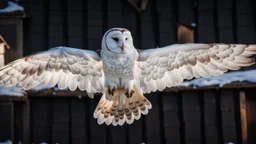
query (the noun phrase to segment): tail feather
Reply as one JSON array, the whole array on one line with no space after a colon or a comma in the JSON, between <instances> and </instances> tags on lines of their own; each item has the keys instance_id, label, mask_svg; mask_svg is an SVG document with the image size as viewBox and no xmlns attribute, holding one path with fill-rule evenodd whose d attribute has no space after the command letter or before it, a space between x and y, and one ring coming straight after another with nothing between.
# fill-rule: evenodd
<instances>
[{"instance_id":1,"label":"tail feather","mask_svg":"<svg viewBox=\"0 0 256 144\"><path fill-rule=\"evenodd\" d=\"M98 122L98 124L103 124L104 122L108 125L112 124L112 125L116 126L117 125L123 125L126 121L126 123L131 124L136 120L140 119L141 115L142 114L146 115L148 112L148 110L152 108L151 103L142 95L136 91L135 92L131 98L127 98L125 95L125 90L121 88L118 89L116 89L114 96L106 94L105 92L100 100L95 110L94 114L94 118L96 118Z\"/></svg>"}]
</instances>

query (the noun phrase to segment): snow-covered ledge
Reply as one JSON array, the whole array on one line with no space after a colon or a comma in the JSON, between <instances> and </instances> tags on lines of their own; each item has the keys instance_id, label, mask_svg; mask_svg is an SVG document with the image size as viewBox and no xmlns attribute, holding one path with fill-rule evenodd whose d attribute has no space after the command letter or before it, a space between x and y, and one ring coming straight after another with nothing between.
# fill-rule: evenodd
<instances>
[{"instance_id":1,"label":"snow-covered ledge","mask_svg":"<svg viewBox=\"0 0 256 144\"><path fill-rule=\"evenodd\" d=\"M214 76L207 78L201 78L195 79L188 81L183 82L180 86L187 87L189 86L196 87L212 86L215 85L221 87L222 87L227 84L229 84L235 82L247 82L256 83L256 70L248 70L246 71L238 71L225 73L222 75L218 76Z\"/></svg>"},{"instance_id":2,"label":"snow-covered ledge","mask_svg":"<svg viewBox=\"0 0 256 144\"><path fill-rule=\"evenodd\" d=\"M11 1L8 1L8 6L6 8L2 9L0 9L0 13L9 13L19 11L24 11L24 8L21 6Z\"/></svg>"}]
</instances>

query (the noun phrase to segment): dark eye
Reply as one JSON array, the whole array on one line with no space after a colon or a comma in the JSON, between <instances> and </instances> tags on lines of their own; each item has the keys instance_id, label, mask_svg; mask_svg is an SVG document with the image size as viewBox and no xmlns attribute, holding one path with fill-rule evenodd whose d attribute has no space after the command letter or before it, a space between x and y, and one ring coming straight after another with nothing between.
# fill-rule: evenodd
<instances>
[{"instance_id":1,"label":"dark eye","mask_svg":"<svg viewBox=\"0 0 256 144\"><path fill-rule=\"evenodd\" d=\"M128 39L128 37L124 39L127 41Z\"/></svg>"},{"instance_id":2,"label":"dark eye","mask_svg":"<svg viewBox=\"0 0 256 144\"><path fill-rule=\"evenodd\" d=\"M119 41L119 39L115 37L112 37L113 40L117 42Z\"/></svg>"}]
</instances>

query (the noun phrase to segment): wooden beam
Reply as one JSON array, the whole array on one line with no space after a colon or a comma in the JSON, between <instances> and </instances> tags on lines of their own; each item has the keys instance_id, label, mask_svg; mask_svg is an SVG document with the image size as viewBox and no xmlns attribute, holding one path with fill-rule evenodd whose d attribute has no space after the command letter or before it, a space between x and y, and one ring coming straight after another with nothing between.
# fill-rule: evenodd
<instances>
[{"instance_id":1,"label":"wooden beam","mask_svg":"<svg viewBox=\"0 0 256 144\"><path fill-rule=\"evenodd\" d=\"M242 140L242 144L246 144L247 138L247 122L246 107L246 95L244 91L240 91L239 94L239 98L240 112L241 126Z\"/></svg>"},{"instance_id":2,"label":"wooden beam","mask_svg":"<svg viewBox=\"0 0 256 144\"><path fill-rule=\"evenodd\" d=\"M227 84L221 87L220 87L217 85L208 86L196 87L190 86L186 87L184 86L180 86L168 88L162 91L165 92L176 92L183 91L202 90L207 90L226 89L231 89L250 88L256 88L256 83L246 82L232 82L234 83ZM27 91L27 96L30 97L35 97L33 96L39 97L43 96L44 97L51 97L55 96L62 97L86 97L87 95L86 91L75 90L75 91L64 90L60 90L56 91L52 89L45 89L47 90L42 90L38 91L32 90ZM99 93L98 93L94 95L96 96L100 96L103 94ZM10 100L13 97L9 97ZM0 98L1 100L1 96Z\"/></svg>"}]
</instances>

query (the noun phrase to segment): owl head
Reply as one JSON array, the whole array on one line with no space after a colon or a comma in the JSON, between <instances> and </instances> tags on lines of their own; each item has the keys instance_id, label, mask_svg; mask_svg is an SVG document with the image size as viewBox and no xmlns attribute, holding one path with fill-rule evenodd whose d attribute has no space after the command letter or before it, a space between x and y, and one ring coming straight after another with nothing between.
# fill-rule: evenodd
<instances>
[{"instance_id":1,"label":"owl head","mask_svg":"<svg viewBox=\"0 0 256 144\"><path fill-rule=\"evenodd\" d=\"M134 49L132 36L131 35L130 31L126 29L122 28L113 28L109 30L104 34L102 41L102 49L111 53L118 54L124 54L128 53L132 50Z\"/></svg>"}]
</instances>

